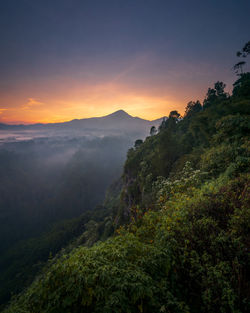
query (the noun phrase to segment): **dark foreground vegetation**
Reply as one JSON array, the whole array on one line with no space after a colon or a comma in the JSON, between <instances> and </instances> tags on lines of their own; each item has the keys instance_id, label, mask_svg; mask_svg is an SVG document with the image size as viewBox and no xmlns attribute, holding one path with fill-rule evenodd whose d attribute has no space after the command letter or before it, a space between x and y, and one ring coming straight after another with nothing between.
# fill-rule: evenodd
<instances>
[{"instance_id":1,"label":"dark foreground vegetation","mask_svg":"<svg viewBox=\"0 0 250 313\"><path fill-rule=\"evenodd\" d=\"M231 96L224 92L224 83L218 82L209 90L202 106L198 101L188 103L184 117L181 119L178 112L173 111L161 125L158 131L151 129L151 135L143 142L138 139L134 148L129 150L125 164L122 180L109 189L104 205L105 209L99 208L100 217L90 218L84 227L84 232L75 234L75 238L67 248L54 257L50 258L42 272L25 291L12 299L11 304L2 312L9 313L31 313L132 312L174 312L178 313L223 312L232 312L237 313L250 311L250 215L249 204L250 194L249 183L250 73L239 74ZM71 221L72 225L77 225L79 220Z\"/></svg>"}]
</instances>

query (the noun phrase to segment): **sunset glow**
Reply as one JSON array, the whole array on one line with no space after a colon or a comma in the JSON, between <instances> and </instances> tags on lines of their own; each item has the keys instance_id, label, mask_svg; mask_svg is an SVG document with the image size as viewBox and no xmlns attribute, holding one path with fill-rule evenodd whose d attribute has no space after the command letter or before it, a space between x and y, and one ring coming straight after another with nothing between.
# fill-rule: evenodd
<instances>
[{"instance_id":1,"label":"sunset glow","mask_svg":"<svg viewBox=\"0 0 250 313\"><path fill-rule=\"evenodd\" d=\"M133 116L138 116L150 120L158 118L167 114L172 110L177 108L182 114L183 110L183 104L187 99L179 97L174 98L174 95L162 95L162 97L148 94L147 92L143 93L126 90L127 89L120 86L107 84L100 86L91 86L84 88L75 89L72 95L67 92L64 94L52 95L52 97L26 98L22 95L18 100L8 95L5 99L6 108L0 109L0 121L7 123L35 123L39 122L44 123L57 122L61 122L73 119L87 118L97 116L103 116L120 109L124 110Z\"/></svg>"},{"instance_id":2,"label":"sunset glow","mask_svg":"<svg viewBox=\"0 0 250 313\"><path fill-rule=\"evenodd\" d=\"M39 79L35 81L18 82L17 86L11 86L10 91L14 88L15 92L3 91L0 95L1 100L0 117L0 122L14 124L25 123L48 123L70 121L68 120L102 116L109 114L121 108L133 116L138 116L145 119L151 120L168 115L171 110L177 110L182 114L184 113L186 104L190 101L204 98L206 91L205 83L203 81L199 82L199 78L204 77L202 73L198 71L197 66L188 66L184 64L179 65L165 73L159 72L159 76L153 80L150 76L150 72L155 64L155 60L149 59L144 63L143 74L140 70L136 71L136 65L130 68L114 75L115 70L98 76L98 69L94 76L98 77L97 82L93 82L93 78L80 77L79 71L73 72L67 72L62 76L58 76ZM204 71L207 71L207 79L212 80L211 76L216 75L216 69L213 68L208 72L207 66L203 66ZM161 66L168 67L166 63ZM77 78L69 78L75 75ZM193 81L197 83L193 87ZM83 75L89 76L88 72ZM182 65L182 73L180 68Z\"/></svg>"},{"instance_id":3,"label":"sunset glow","mask_svg":"<svg viewBox=\"0 0 250 313\"><path fill-rule=\"evenodd\" d=\"M214 312L249 313L249 259L250 217L248 207L250 179L249 133L250 129L250 0L34 0L6 0L0 2L0 270L0 313L73 313L196 312L203 313Z\"/></svg>"},{"instance_id":4,"label":"sunset glow","mask_svg":"<svg viewBox=\"0 0 250 313\"><path fill-rule=\"evenodd\" d=\"M104 115L122 109L132 115L151 120L168 114L172 110L177 110L183 115L187 102L204 99L206 92L218 79L225 82L229 92L235 76L231 69L235 61L237 48L247 40L248 29L244 6L240 8L236 2L227 2L226 6L207 3L197 5L195 1L183 6L165 1L143 3L139 1L123 4L118 1L100 1L97 6L91 1L57 1L53 5L48 1L28 1L22 2L16 1L14 6L12 2L3 4L1 20L4 26L0 30L2 39L0 85L0 123L39 123L58 122ZM235 12L236 18L231 19L231 12ZM220 28L220 35L215 35ZM240 36L237 29L241 29ZM220 43L223 36L223 45Z\"/></svg>"}]
</instances>

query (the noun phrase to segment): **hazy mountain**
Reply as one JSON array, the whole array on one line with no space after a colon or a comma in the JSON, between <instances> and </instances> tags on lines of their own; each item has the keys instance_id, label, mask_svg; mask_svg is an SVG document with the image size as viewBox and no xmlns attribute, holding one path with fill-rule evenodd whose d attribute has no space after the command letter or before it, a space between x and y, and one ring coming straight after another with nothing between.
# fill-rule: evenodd
<instances>
[{"instance_id":1,"label":"hazy mountain","mask_svg":"<svg viewBox=\"0 0 250 313\"><path fill-rule=\"evenodd\" d=\"M109 131L131 133L137 133L142 135L147 135L151 126L155 126L158 127L161 122L163 118L158 119L150 121L138 117L134 117L122 110L119 110L111 114L101 117L97 117L81 119L75 119L67 122L57 123L42 124L22 125L16 125L0 124L0 130L24 130L31 129L35 130L42 129L55 129L62 130L69 129L84 130L88 130Z\"/></svg>"}]
</instances>

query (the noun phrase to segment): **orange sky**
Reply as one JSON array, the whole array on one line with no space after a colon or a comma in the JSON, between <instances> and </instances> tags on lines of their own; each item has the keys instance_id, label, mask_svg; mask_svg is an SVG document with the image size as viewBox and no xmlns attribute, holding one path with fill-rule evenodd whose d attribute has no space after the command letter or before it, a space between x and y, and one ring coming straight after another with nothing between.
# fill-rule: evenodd
<instances>
[{"instance_id":1,"label":"orange sky","mask_svg":"<svg viewBox=\"0 0 250 313\"><path fill-rule=\"evenodd\" d=\"M54 1L17 1L4 1L0 11L2 27L0 58L0 123L34 123L61 122L79 118L86 118L106 115L121 109L132 115L151 120L168 115L170 111L177 110L183 115L187 102L199 100L202 102L209 87L213 87L215 81L222 81L227 84L226 91L231 91L233 81L238 78L231 69L238 60L236 53L249 39L249 0L239 6L237 1L209 1L200 4L183 1L183 6L175 1L147 1L120 1L70 1L66 0Z\"/></svg>"},{"instance_id":2,"label":"orange sky","mask_svg":"<svg viewBox=\"0 0 250 313\"><path fill-rule=\"evenodd\" d=\"M228 74L229 70L219 75L217 67L201 62L191 63L181 60L173 66L170 59L160 63L157 58L151 54L143 54L119 66L119 70L115 69L109 71L109 65L89 68L63 68L62 72L58 70L51 74L46 72L42 75L38 72L27 78L27 72L25 77L17 76L17 81L9 81L9 86L0 90L0 123L18 124L23 123L39 123L62 122L76 119L103 116L122 109L131 115L151 120L166 116L173 110L177 110L183 115L186 106L189 101L203 100L208 88L213 86L214 77L219 77L228 84ZM159 69L165 69L160 73Z\"/></svg>"},{"instance_id":3,"label":"orange sky","mask_svg":"<svg viewBox=\"0 0 250 313\"><path fill-rule=\"evenodd\" d=\"M177 110L182 114L188 101L192 100L190 92L183 90L184 96L177 90L165 87L160 90L136 88L120 84L115 81L99 84L83 84L68 81L48 82L48 85L34 87L28 88L22 88L11 94L6 93L1 95L0 116L0 122L13 124L18 123L38 123L61 122L71 120L77 118L87 118L97 116L103 116L120 109L124 110L133 116L138 116L150 120L158 118L169 114L171 110ZM197 96L198 91L194 92Z\"/></svg>"},{"instance_id":4,"label":"orange sky","mask_svg":"<svg viewBox=\"0 0 250 313\"><path fill-rule=\"evenodd\" d=\"M171 110L178 109L179 112L183 113L183 104L167 98L161 98L132 94L128 94L124 95L117 92L113 91L110 96L103 99L98 94L93 96L89 95L86 99L72 97L72 100L64 100L61 98L55 99L28 98L19 105L0 109L0 121L4 123L35 123L39 122L43 123L68 121L68 120L101 116L109 114L120 109L124 110L132 116L138 116L142 118L150 120L158 118L162 116L168 115Z\"/></svg>"},{"instance_id":5,"label":"orange sky","mask_svg":"<svg viewBox=\"0 0 250 313\"><path fill-rule=\"evenodd\" d=\"M102 64L89 63L87 68L81 64L76 67L65 66L55 70L51 74L46 66L44 73L35 70L29 77L28 71L17 73L15 80L9 80L6 88L0 90L0 122L16 124L21 123L37 123L62 122L76 119L103 116L122 109L131 115L150 120L166 116L173 110L177 110L183 115L187 103L192 100L203 100L210 83L214 83L214 77L218 71L217 67L200 62L191 63L181 59L175 65L169 60L160 61L153 53L144 53L130 59L117 62L112 61Z\"/></svg>"}]
</instances>

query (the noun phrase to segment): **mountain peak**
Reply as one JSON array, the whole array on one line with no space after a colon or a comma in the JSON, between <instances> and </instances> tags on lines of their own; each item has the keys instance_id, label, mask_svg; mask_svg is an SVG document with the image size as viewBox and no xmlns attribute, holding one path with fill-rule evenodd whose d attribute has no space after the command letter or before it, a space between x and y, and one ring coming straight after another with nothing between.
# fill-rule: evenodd
<instances>
[{"instance_id":1,"label":"mountain peak","mask_svg":"<svg viewBox=\"0 0 250 313\"><path fill-rule=\"evenodd\" d=\"M116 111L108 115L110 117L123 118L127 118L132 116L130 115L126 112L123 110L119 110L117 111Z\"/></svg>"}]
</instances>

